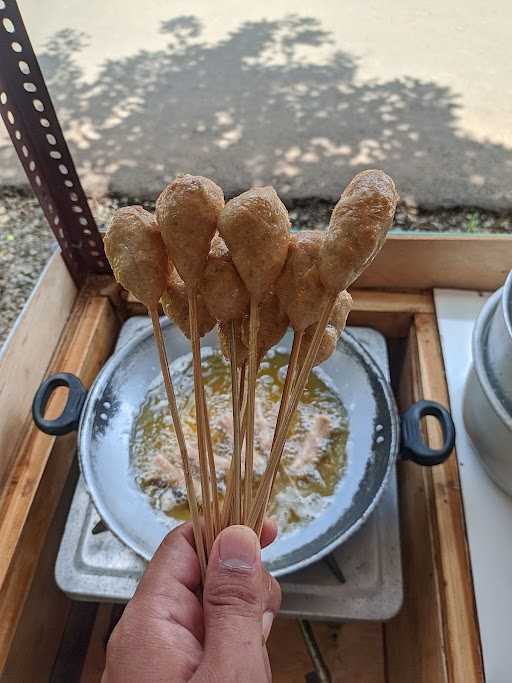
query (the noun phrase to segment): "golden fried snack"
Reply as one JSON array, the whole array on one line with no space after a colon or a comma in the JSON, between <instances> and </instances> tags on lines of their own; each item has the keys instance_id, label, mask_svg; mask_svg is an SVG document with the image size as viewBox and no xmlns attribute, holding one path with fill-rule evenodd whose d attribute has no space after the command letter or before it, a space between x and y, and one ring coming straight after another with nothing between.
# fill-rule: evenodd
<instances>
[{"instance_id":1,"label":"golden fried snack","mask_svg":"<svg viewBox=\"0 0 512 683\"><path fill-rule=\"evenodd\" d=\"M104 238L105 252L117 281L148 308L155 308L165 288L169 271L169 263L155 217L140 206L129 206L118 209L113 215Z\"/></svg>"},{"instance_id":2,"label":"golden fried snack","mask_svg":"<svg viewBox=\"0 0 512 683\"><path fill-rule=\"evenodd\" d=\"M290 320L291 325L295 331L302 331L311 325L317 322L321 315L323 304L327 301L328 295L320 277L318 267L320 251L323 241L323 232L311 230L306 230L291 236L287 259L282 272L276 283L275 290L280 302L282 310L286 313Z\"/></svg>"},{"instance_id":3,"label":"golden fried snack","mask_svg":"<svg viewBox=\"0 0 512 683\"><path fill-rule=\"evenodd\" d=\"M230 347L230 324L219 320L217 329L221 350L226 360L231 360ZM240 367L248 360L248 349L242 340L241 329L241 321L236 321L235 330L235 340L236 348L237 366Z\"/></svg>"},{"instance_id":4,"label":"golden fried snack","mask_svg":"<svg viewBox=\"0 0 512 683\"><path fill-rule=\"evenodd\" d=\"M350 294L344 289L337 297L329 318L328 321L328 325L331 325L341 333L345 327L347 319L353 304L353 300Z\"/></svg>"},{"instance_id":5,"label":"golden fried snack","mask_svg":"<svg viewBox=\"0 0 512 683\"><path fill-rule=\"evenodd\" d=\"M275 294L271 293L261 302L259 312L259 324L257 342L257 351L258 359L261 360L270 348L278 343L287 331L289 323L288 317L281 309L278 298ZM248 346L249 336L249 320L245 318L242 324L242 340L246 346Z\"/></svg>"},{"instance_id":6,"label":"golden fried snack","mask_svg":"<svg viewBox=\"0 0 512 683\"><path fill-rule=\"evenodd\" d=\"M249 304L249 294L234 265L228 249L224 241L219 235L215 235L212 241L210 250L200 287L202 296L210 314L218 321L226 322L241 319L248 310Z\"/></svg>"},{"instance_id":7,"label":"golden fried snack","mask_svg":"<svg viewBox=\"0 0 512 683\"><path fill-rule=\"evenodd\" d=\"M319 365L328 359L335 351L340 333L331 325L327 325L324 332L314 363L314 366ZM315 331L316 325L313 325L306 329L303 336L298 358L298 367L302 367L303 365L313 337Z\"/></svg>"},{"instance_id":8,"label":"golden fried snack","mask_svg":"<svg viewBox=\"0 0 512 683\"><path fill-rule=\"evenodd\" d=\"M399 196L392 179L381 170L369 170L357 174L348 185L334 209L320 252L319 270L321 279L326 289L332 293L346 289L360 274L374 258L382 246L392 222Z\"/></svg>"},{"instance_id":9,"label":"golden fried snack","mask_svg":"<svg viewBox=\"0 0 512 683\"><path fill-rule=\"evenodd\" d=\"M186 337L190 339L190 331L189 308L187 289L183 281L178 274L175 268L171 268L168 278L166 288L162 295L160 300L164 311L167 316L176 323ZM209 313L205 305L203 298L199 295L197 299L198 325L199 336L203 336L211 330L215 325L215 320Z\"/></svg>"},{"instance_id":10,"label":"golden fried snack","mask_svg":"<svg viewBox=\"0 0 512 683\"><path fill-rule=\"evenodd\" d=\"M319 365L328 359L334 353L339 338L342 332L345 327L347 318L352 306L352 298L348 292L344 291L338 295L324 332L314 364ZM315 332L316 324L313 324L306 329L302 338L298 359L298 365L300 368L303 364Z\"/></svg>"},{"instance_id":11,"label":"golden fried snack","mask_svg":"<svg viewBox=\"0 0 512 683\"><path fill-rule=\"evenodd\" d=\"M196 288L201 280L210 248L210 244L216 230L219 216L224 206L223 190L211 180L201 176L186 175L179 176L163 190L156 202L156 218L169 256L181 278L190 289Z\"/></svg>"},{"instance_id":12,"label":"golden fried snack","mask_svg":"<svg viewBox=\"0 0 512 683\"><path fill-rule=\"evenodd\" d=\"M290 237L289 230L290 224L286 208L272 187L251 188L227 203L220 216L218 227L220 233L231 253L234 264L253 300L259 303L271 289L282 269L286 259Z\"/></svg>"}]
</instances>

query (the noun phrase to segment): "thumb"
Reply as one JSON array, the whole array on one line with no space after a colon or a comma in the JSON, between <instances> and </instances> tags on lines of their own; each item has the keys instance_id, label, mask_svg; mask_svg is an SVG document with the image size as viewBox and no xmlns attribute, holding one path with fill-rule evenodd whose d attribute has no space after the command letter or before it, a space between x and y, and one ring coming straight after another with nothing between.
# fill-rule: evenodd
<instances>
[{"instance_id":1,"label":"thumb","mask_svg":"<svg viewBox=\"0 0 512 683\"><path fill-rule=\"evenodd\" d=\"M222 531L215 542L209 559L203 597L203 604L205 624L205 653L204 662L212 677L205 680L234 680L266 681L268 668L264 656L264 644L262 634L262 618L264 605L265 585L258 538L252 530L244 526L231 526Z\"/></svg>"}]
</instances>

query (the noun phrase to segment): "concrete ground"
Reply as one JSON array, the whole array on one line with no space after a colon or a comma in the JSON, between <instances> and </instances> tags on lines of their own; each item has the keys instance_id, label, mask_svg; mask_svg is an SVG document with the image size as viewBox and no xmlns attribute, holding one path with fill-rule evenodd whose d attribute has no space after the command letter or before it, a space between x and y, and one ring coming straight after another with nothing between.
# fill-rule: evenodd
<instances>
[{"instance_id":1,"label":"concrete ground","mask_svg":"<svg viewBox=\"0 0 512 683\"><path fill-rule=\"evenodd\" d=\"M212 176L230 195L253 184L272 183L284 199L319 198L334 200L348 179L361 168L380 166L394 176L403 198L424 207L474 206L495 210L512 209L512 43L510 39L512 4L507 0L484 3L479 0L333 0L313 3L302 0L244 3L234 0L146 0L142 3L124 0L52 0L20 0L19 4L87 191L91 194L118 193L134 196L154 197L168 179L180 170ZM25 180L0 123L0 185L18 185Z\"/></svg>"}]
</instances>

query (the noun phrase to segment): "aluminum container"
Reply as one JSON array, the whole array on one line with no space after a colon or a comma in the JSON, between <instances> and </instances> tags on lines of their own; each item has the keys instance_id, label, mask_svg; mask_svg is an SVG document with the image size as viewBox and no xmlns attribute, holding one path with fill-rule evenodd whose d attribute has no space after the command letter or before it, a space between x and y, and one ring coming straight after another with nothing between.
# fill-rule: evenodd
<instances>
[{"instance_id":1,"label":"aluminum container","mask_svg":"<svg viewBox=\"0 0 512 683\"><path fill-rule=\"evenodd\" d=\"M490 350L496 343L491 337L501 325L494 320L501 318L498 310L502 305L503 290L498 290L486 303L477 320L473 333L472 344L473 362L465 386L463 404L463 415L466 428L477 450L484 468L497 485L508 494L512 496L512 414L507 410L505 397L501 390L506 375L502 372L500 376L500 383L495 375L489 360ZM492 355L495 360L501 358L495 351ZM509 275L507 282L509 289L511 280ZM504 368L506 364L500 363L499 367Z\"/></svg>"},{"instance_id":2,"label":"aluminum container","mask_svg":"<svg viewBox=\"0 0 512 683\"><path fill-rule=\"evenodd\" d=\"M490 375L497 394L508 413L512 415L512 270L505 283L504 287L500 290L501 294L490 318L488 333L484 347L486 367Z\"/></svg>"}]
</instances>

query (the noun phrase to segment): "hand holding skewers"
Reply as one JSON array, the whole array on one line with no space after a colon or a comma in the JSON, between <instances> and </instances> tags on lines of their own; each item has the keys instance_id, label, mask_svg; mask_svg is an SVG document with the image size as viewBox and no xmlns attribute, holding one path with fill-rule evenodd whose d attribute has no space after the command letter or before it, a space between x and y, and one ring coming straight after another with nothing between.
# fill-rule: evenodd
<instances>
[{"instance_id":1,"label":"hand holding skewers","mask_svg":"<svg viewBox=\"0 0 512 683\"><path fill-rule=\"evenodd\" d=\"M192 341L199 458L204 508L207 553L223 523L249 523L259 532L292 419L312 368L330 356L345 325L352 299L346 290L372 260L382 246L393 217L398 197L393 181L382 171L371 170L358 174L347 186L334 210L326 232L307 231L291 236L287 211L272 187L254 188L225 204L222 190L211 180L198 176L178 176L157 199L156 218L140 207L127 207L115 213L105 239L105 249L117 279L148 307L153 323L165 383L185 473L189 466L156 309L160 299L165 311ZM230 359L233 402L234 443L232 467L233 497L225 502L222 521L218 509L216 473L201 372L200 338L217 323L223 353ZM252 489L256 374L264 353L279 341L290 324L294 331L294 340L273 441L266 470L254 498ZM241 492L241 386L246 360L248 364L247 395L247 430L243 506ZM194 489L186 477L197 547L204 571L205 555Z\"/></svg>"}]
</instances>

